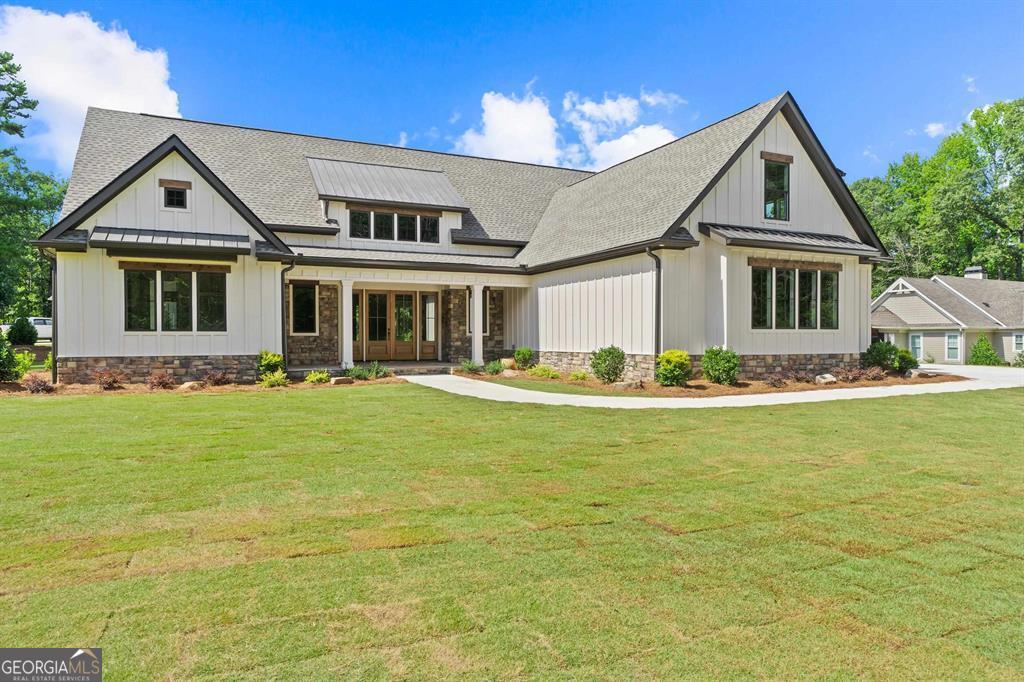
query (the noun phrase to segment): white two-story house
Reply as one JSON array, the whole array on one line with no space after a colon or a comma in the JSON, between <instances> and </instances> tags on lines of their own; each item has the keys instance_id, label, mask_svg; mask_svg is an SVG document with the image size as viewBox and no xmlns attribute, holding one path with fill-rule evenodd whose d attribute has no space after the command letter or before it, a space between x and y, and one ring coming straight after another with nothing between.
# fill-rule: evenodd
<instances>
[{"instance_id":1,"label":"white two-story house","mask_svg":"<svg viewBox=\"0 0 1024 682\"><path fill-rule=\"evenodd\" d=\"M698 358L710 346L725 345L739 352L747 376L792 369L815 370L856 363L870 339L869 302L872 263L888 255L793 99L786 93L599 173L98 109L89 109L60 221L34 243L54 261L55 366L61 381L87 381L96 368L117 367L140 379L155 369L174 368L184 378L211 368L228 370L237 380L253 380L256 355L262 348L282 352L290 367L344 368L361 361L484 361L525 345L539 352L540 361L564 368L587 365L591 351L613 344L627 352L630 375L649 374L660 350L680 347Z\"/></svg>"}]
</instances>

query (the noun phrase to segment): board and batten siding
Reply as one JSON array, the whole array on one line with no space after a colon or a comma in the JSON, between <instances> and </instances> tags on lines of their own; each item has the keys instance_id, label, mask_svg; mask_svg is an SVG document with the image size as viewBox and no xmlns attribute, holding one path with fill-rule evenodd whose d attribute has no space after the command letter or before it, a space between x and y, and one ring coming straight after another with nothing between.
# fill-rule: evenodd
<instances>
[{"instance_id":1,"label":"board and batten siding","mask_svg":"<svg viewBox=\"0 0 1024 682\"><path fill-rule=\"evenodd\" d=\"M151 229L222 234L246 235L253 239L263 239L181 156L173 152L123 190L83 223L81 227L91 232L96 226L109 227ZM188 193L186 209L163 208L162 191L158 184L161 179L191 182L192 188Z\"/></svg>"},{"instance_id":2,"label":"board and batten siding","mask_svg":"<svg viewBox=\"0 0 1024 682\"><path fill-rule=\"evenodd\" d=\"M59 253L57 272L57 314L59 322L59 353L61 357L231 355L253 355L263 348L280 351L280 264L259 262L250 257L242 257L230 264L231 270L226 276L227 332L125 332L124 327L124 275L116 259L106 256L103 250L91 249L85 253ZM157 260L134 257L132 261Z\"/></svg>"}]
</instances>

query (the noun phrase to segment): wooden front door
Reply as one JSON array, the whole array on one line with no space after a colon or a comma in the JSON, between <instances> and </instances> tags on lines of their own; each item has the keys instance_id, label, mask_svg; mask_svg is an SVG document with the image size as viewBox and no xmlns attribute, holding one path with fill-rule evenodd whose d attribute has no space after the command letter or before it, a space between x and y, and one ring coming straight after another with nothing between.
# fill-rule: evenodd
<instances>
[{"instance_id":1,"label":"wooden front door","mask_svg":"<svg viewBox=\"0 0 1024 682\"><path fill-rule=\"evenodd\" d=\"M392 348L391 359L398 360L416 360L416 318L416 292L395 292L391 294L392 300L393 322L391 326L392 332Z\"/></svg>"}]
</instances>

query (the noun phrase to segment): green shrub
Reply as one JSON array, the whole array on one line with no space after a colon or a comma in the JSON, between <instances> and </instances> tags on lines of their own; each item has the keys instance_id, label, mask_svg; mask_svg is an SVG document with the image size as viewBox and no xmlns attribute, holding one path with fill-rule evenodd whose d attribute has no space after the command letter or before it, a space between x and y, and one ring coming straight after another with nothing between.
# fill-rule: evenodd
<instances>
[{"instance_id":1,"label":"green shrub","mask_svg":"<svg viewBox=\"0 0 1024 682\"><path fill-rule=\"evenodd\" d=\"M304 383L315 384L322 384L330 382L331 377L329 372L325 370L312 370L305 375Z\"/></svg>"},{"instance_id":2,"label":"green shrub","mask_svg":"<svg viewBox=\"0 0 1024 682\"><path fill-rule=\"evenodd\" d=\"M972 348L970 352L967 364L971 365L994 366L1000 366L1004 364L997 354L990 341L986 336L980 336Z\"/></svg>"},{"instance_id":3,"label":"green shrub","mask_svg":"<svg viewBox=\"0 0 1024 682\"><path fill-rule=\"evenodd\" d=\"M692 368L690 356L684 351L676 349L669 349L660 354L656 360L655 378L658 383L664 386L676 386L685 385L692 375Z\"/></svg>"},{"instance_id":4,"label":"green shrub","mask_svg":"<svg viewBox=\"0 0 1024 682\"><path fill-rule=\"evenodd\" d=\"M261 350L258 355L257 364L257 375L261 377L265 374L273 373L279 370L283 372L285 369L284 359L282 355L268 350Z\"/></svg>"},{"instance_id":5,"label":"green shrub","mask_svg":"<svg viewBox=\"0 0 1024 682\"><path fill-rule=\"evenodd\" d=\"M261 375L258 384L266 388L281 387L289 385L289 380L284 370L280 368L272 372L268 372Z\"/></svg>"},{"instance_id":6,"label":"green shrub","mask_svg":"<svg viewBox=\"0 0 1024 682\"><path fill-rule=\"evenodd\" d=\"M592 373L604 383L614 383L621 379L625 369L625 354L623 350L615 346L608 346L597 350L592 354L590 362Z\"/></svg>"},{"instance_id":7,"label":"green shrub","mask_svg":"<svg viewBox=\"0 0 1024 682\"><path fill-rule=\"evenodd\" d=\"M39 373L35 373L27 376L23 379L22 384L29 392L35 394L54 392L54 386L45 375Z\"/></svg>"},{"instance_id":8,"label":"green shrub","mask_svg":"<svg viewBox=\"0 0 1024 682\"><path fill-rule=\"evenodd\" d=\"M483 367L477 363L470 359L463 359L460 364L460 368L465 372L473 374L478 374L483 371Z\"/></svg>"},{"instance_id":9,"label":"green shrub","mask_svg":"<svg viewBox=\"0 0 1024 682\"><path fill-rule=\"evenodd\" d=\"M892 367L896 372L905 372L911 369L916 369L919 365L918 361L908 349L898 349Z\"/></svg>"},{"instance_id":10,"label":"green shrub","mask_svg":"<svg viewBox=\"0 0 1024 682\"><path fill-rule=\"evenodd\" d=\"M34 326L29 322L27 318L22 317L16 319L7 332L7 338L12 345L34 345L38 339L38 332Z\"/></svg>"},{"instance_id":11,"label":"green shrub","mask_svg":"<svg viewBox=\"0 0 1024 682\"><path fill-rule=\"evenodd\" d=\"M1024 368L1024 351L1020 351L1022 352L1018 352L1012 364L1013 367L1018 368Z\"/></svg>"},{"instance_id":12,"label":"green shrub","mask_svg":"<svg viewBox=\"0 0 1024 682\"><path fill-rule=\"evenodd\" d=\"M527 370L527 374L534 377L552 379L556 379L560 378L560 374L552 366L540 364L534 366Z\"/></svg>"},{"instance_id":13,"label":"green shrub","mask_svg":"<svg viewBox=\"0 0 1024 682\"><path fill-rule=\"evenodd\" d=\"M371 378L369 371L366 366L357 365L350 368L346 371L346 375L354 379L363 381L368 380Z\"/></svg>"},{"instance_id":14,"label":"green shrub","mask_svg":"<svg viewBox=\"0 0 1024 682\"><path fill-rule=\"evenodd\" d=\"M484 369L485 372L490 375L496 375L500 374L503 370L502 364L500 360L493 360L485 364Z\"/></svg>"},{"instance_id":15,"label":"green shrub","mask_svg":"<svg viewBox=\"0 0 1024 682\"><path fill-rule=\"evenodd\" d=\"M522 370L528 369L533 363L533 349L526 347L515 348L514 357L516 368Z\"/></svg>"},{"instance_id":16,"label":"green shrub","mask_svg":"<svg viewBox=\"0 0 1024 682\"><path fill-rule=\"evenodd\" d=\"M23 352L14 353L15 361L15 366L14 370L15 374L15 380L19 380L29 372L35 360L35 356L32 352Z\"/></svg>"},{"instance_id":17,"label":"green shrub","mask_svg":"<svg viewBox=\"0 0 1024 682\"><path fill-rule=\"evenodd\" d=\"M3 333L0 333L0 381L15 381L20 377L16 375L17 362L12 347Z\"/></svg>"},{"instance_id":18,"label":"green shrub","mask_svg":"<svg viewBox=\"0 0 1024 682\"><path fill-rule=\"evenodd\" d=\"M370 379L377 379L389 377L393 375L393 371L377 361L372 361L367 366L367 371Z\"/></svg>"},{"instance_id":19,"label":"green shrub","mask_svg":"<svg viewBox=\"0 0 1024 682\"><path fill-rule=\"evenodd\" d=\"M739 356L736 352L722 346L714 346L707 349L701 360L702 371L705 378L714 383L729 385L735 384L738 376L740 361Z\"/></svg>"},{"instance_id":20,"label":"green shrub","mask_svg":"<svg viewBox=\"0 0 1024 682\"><path fill-rule=\"evenodd\" d=\"M887 341L876 341L872 343L864 354L863 363L865 367L880 367L886 370L894 369L898 350L895 345Z\"/></svg>"},{"instance_id":21,"label":"green shrub","mask_svg":"<svg viewBox=\"0 0 1024 682\"><path fill-rule=\"evenodd\" d=\"M587 372L583 370L575 370L570 373L569 378L572 381L586 381L590 378Z\"/></svg>"},{"instance_id":22,"label":"green shrub","mask_svg":"<svg viewBox=\"0 0 1024 682\"><path fill-rule=\"evenodd\" d=\"M53 355L51 350L47 355L44 361L44 368L48 370L52 370L53 366Z\"/></svg>"}]
</instances>

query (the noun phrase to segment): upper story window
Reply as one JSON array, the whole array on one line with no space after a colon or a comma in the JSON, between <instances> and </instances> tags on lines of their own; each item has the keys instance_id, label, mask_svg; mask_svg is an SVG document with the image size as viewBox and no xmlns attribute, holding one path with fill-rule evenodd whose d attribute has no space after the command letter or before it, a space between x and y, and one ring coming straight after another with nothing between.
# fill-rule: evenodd
<instances>
[{"instance_id":1,"label":"upper story window","mask_svg":"<svg viewBox=\"0 0 1024 682\"><path fill-rule=\"evenodd\" d=\"M194 270L185 266L168 264L166 267L154 264L151 269L135 266L124 271L124 330L131 332L226 332L226 271L207 269L214 266L195 266Z\"/></svg>"},{"instance_id":2,"label":"upper story window","mask_svg":"<svg viewBox=\"0 0 1024 682\"><path fill-rule=\"evenodd\" d=\"M766 152L762 152L761 156L764 161L764 218L771 220L788 221L790 217L790 166L793 160L791 156Z\"/></svg>"},{"instance_id":3,"label":"upper story window","mask_svg":"<svg viewBox=\"0 0 1024 682\"><path fill-rule=\"evenodd\" d=\"M174 209L188 209L188 195L191 188L191 182L174 180L160 179L159 184L163 197L163 207Z\"/></svg>"},{"instance_id":4,"label":"upper story window","mask_svg":"<svg viewBox=\"0 0 1024 682\"><path fill-rule=\"evenodd\" d=\"M375 209L351 208L349 212L349 238L354 239L370 239L388 241L417 242L437 244L440 240L440 214L431 214L383 209L379 210Z\"/></svg>"},{"instance_id":5,"label":"upper story window","mask_svg":"<svg viewBox=\"0 0 1024 682\"><path fill-rule=\"evenodd\" d=\"M839 326L839 272L830 265L781 261L776 262L759 260L751 265L751 328L755 330L837 330Z\"/></svg>"}]
</instances>

